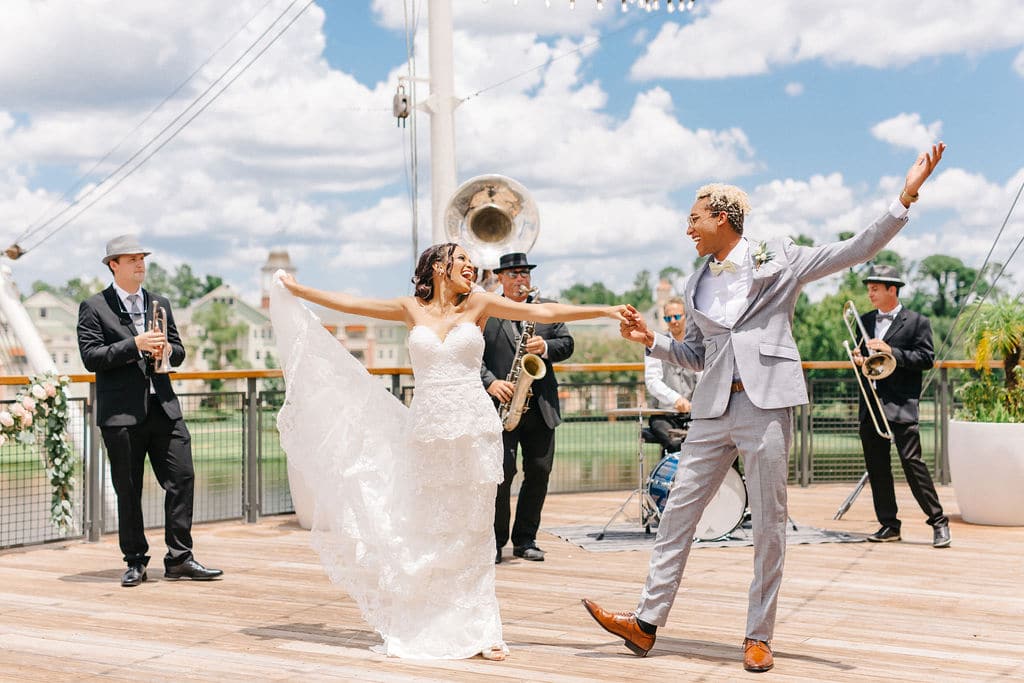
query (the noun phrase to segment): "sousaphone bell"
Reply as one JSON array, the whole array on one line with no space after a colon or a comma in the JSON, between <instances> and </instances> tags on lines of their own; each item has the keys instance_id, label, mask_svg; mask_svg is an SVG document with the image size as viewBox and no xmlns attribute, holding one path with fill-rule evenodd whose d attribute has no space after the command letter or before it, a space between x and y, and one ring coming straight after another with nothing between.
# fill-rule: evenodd
<instances>
[{"instance_id":1,"label":"sousaphone bell","mask_svg":"<svg viewBox=\"0 0 1024 683\"><path fill-rule=\"evenodd\" d=\"M539 233L539 214L536 204L525 187L513 179L497 174L477 176L466 181L458 188L446 207L444 220L446 239L459 244L469 252L475 264L484 270L498 267L501 255L514 252L529 252Z\"/></svg>"}]
</instances>

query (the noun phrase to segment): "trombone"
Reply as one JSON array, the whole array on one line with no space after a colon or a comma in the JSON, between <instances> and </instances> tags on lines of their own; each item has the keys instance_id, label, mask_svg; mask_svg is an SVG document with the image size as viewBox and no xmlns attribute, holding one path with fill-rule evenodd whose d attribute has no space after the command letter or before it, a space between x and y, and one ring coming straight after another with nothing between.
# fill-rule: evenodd
<instances>
[{"instance_id":1,"label":"trombone","mask_svg":"<svg viewBox=\"0 0 1024 683\"><path fill-rule=\"evenodd\" d=\"M843 345L855 371L863 374L867 381L858 380L861 392L868 406L868 410L877 433L883 438L892 440L892 433L875 387L875 382L890 376L896 370L896 360L892 354L879 351L872 353L863 359L862 365L858 366L853 351L864 345L869 338L853 302L848 300L843 307L843 320L854 343L851 349L850 340L844 340ZM873 403L876 409L871 409Z\"/></svg>"},{"instance_id":2,"label":"trombone","mask_svg":"<svg viewBox=\"0 0 1024 683\"><path fill-rule=\"evenodd\" d=\"M896 369L896 361L892 354L884 352L876 352L862 358L862 364L857 366L854 350L866 345L868 335L853 302L848 300L843 307L843 320L854 343L852 349L849 340L844 340L843 344L854 370L864 375L866 382L857 377L857 382L864 398L876 432L883 438L892 441L893 435L875 387L875 381L889 377ZM869 474L865 472L854 489L839 507L833 518L838 521L849 509L869 479ZM871 393L869 397L868 388Z\"/></svg>"}]
</instances>

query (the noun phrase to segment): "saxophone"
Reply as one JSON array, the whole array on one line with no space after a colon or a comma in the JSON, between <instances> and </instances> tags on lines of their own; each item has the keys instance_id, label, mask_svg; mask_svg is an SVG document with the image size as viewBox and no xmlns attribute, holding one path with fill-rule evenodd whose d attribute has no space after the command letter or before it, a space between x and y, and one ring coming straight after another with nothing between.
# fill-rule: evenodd
<instances>
[{"instance_id":1,"label":"saxophone","mask_svg":"<svg viewBox=\"0 0 1024 683\"><path fill-rule=\"evenodd\" d=\"M527 353L527 340L534 335L536 322L524 320L523 331L519 339L516 354L506 380L514 385L513 395L509 401L500 403L499 408L499 416L505 431L512 431L517 427L523 414L528 408L527 404L532 394L531 386L534 381L543 378L546 374L546 364L537 354ZM536 301L539 292L536 288L530 291Z\"/></svg>"}]
</instances>

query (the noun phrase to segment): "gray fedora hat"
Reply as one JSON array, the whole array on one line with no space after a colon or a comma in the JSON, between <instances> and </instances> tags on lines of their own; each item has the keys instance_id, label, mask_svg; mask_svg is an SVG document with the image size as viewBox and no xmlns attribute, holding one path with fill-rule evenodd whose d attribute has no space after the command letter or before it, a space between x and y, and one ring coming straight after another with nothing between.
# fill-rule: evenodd
<instances>
[{"instance_id":1,"label":"gray fedora hat","mask_svg":"<svg viewBox=\"0 0 1024 683\"><path fill-rule=\"evenodd\" d=\"M867 275L861 280L865 285L872 282L903 287L906 283L901 279L899 271L896 267L889 265L874 265L869 268Z\"/></svg>"},{"instance_id":2,"label":"gray fedora hat","mask_svg":"<svg viewBox=\"0 0 1024 683\"><path fill-rule=\"evenodd\" d=\"M152 252L143 248L135 235L129 234L119 236L112 239L106 244L106 254L102 260L103 265L108 265L110 260L122 255L135 254L150 255Z\"/></svg>"}]
</instances>

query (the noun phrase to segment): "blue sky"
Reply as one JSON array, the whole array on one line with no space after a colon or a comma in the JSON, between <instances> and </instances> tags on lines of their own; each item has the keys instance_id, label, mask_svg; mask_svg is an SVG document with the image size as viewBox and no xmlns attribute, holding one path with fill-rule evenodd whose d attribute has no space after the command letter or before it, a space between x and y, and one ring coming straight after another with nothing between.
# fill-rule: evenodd
<instances>
[{"instance_id":1,"label":"blue sky","mask_svg":"<svg viewBox=\"0 0 1024 683\"><path fill-rule=\"evenodd\" d=\"M893 247L912 262L932 253L950 253L979 266L1024 176L1024 5L1016 0L904 2L699 0L693 13L619 12L613 1L600 13L586 0L570 12L567 1L454 0L457 95L488 89L456 110L458 180L486 172L511 175L531 189L541 208L541 234L531 254L540 287L551 294L579 280L624 290L641 268L690 267L695 253L680 227L699 184L728 181L749 190L754 208L746 229L755 238L808 234L820 243L867 224L898 192L902 176L922 145L941 137L950 145L947 156ZM25 292L33 281L107 276L98 260L107 238L137 231L167 268L188 262L196 272L219 274L254 300L259 296L258 269L270 248L288 248L303 280L320 287L383 296L407 295L412 261L409 130L396 127L389 108L399 74L406 73L405 8L421 14L414 37L419 76L428 75L427 0L322 0L313 4L247 72L145 165L50 239L35 244L63 219L25 235L38 219L68 206L62 194L121 139L124 143L85 180L84 193L184 110L283 10L290 19L305 2L191 0L188 13L172 2L8 0L0 37L0 242L22 241L30 252L17 262L5 261ZM419 116L419 246L430 243L429 117ZM1024 230L1019 211L994 256L1003 261ZM208 58L198 75L135 131L152 109ZM1012 265L1018 283L1024 281L1024 267Z\"/></svg>"}]
</instances>

